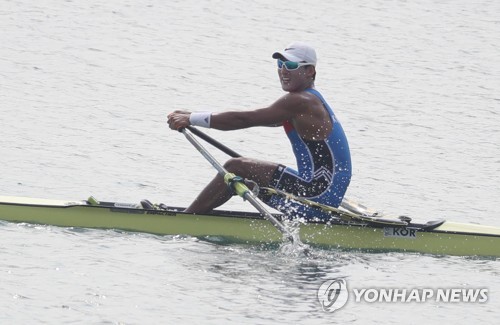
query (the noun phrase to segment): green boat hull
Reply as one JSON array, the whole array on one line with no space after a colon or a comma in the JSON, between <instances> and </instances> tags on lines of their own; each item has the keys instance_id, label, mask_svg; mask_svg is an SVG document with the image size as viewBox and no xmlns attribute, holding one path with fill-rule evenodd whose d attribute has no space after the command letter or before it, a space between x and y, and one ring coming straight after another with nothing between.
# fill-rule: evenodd
<instances>
[{"instance_id":1,"label":"green boat hull","mask_svg":"<svg viewBox=\"0 0 500 325\"><path fill-rule=\"evenodd\" d=\"M13 197L0 197L0 220L21 223L27 223L71 227L113 229L162 235L186 235L202 238L219 238L232 242L253 244L264 243L278 243L283 240L282 235L276 228L257 214L225 211L217 211L213 214L197 215L184 213L178 208L169 208L168 210L144 209L131 204L107 203L111 206L91 205L84 201L73 202ZM410 224L405 227L380 226L363 223L350 223L335 219L327 223L317 222L301 223L299 232L301 241L310 245L329 248L371 251L392 251L415 252L444 255L500 257L500 228L470 224L447 222L420 224Z\"/></svg>"}]
</instances>

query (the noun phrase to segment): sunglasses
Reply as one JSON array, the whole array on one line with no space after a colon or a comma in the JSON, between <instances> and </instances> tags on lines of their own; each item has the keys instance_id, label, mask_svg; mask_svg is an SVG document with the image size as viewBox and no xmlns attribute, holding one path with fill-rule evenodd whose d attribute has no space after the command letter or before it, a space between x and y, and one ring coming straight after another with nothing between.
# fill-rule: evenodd
<instances>
[{"instance_id":1,"label":"sunglasses","mask_svg":"<svg viewBox=\"0 0 500 325\"><path fill-rule=\"evenodd\" d=\"M302 66L311 65L310 63L305 63L289 61L283 61L280 59L278 59L277 62L278 68L281 69L283 68L283 65L287 70L291 71L292 70L296 70L300 67Z\"/></svg>"}]
</instances>

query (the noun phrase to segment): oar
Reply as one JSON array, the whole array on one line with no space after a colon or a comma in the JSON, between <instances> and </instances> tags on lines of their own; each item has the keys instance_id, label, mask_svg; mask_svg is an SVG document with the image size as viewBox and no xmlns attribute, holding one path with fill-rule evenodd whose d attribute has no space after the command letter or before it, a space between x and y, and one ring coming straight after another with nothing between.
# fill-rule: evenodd
<instances>
[{"instance_id":1,"label":"oar","mask_svg":"<svg viewBox=\"0 0 500 325\"><path fill-rule=\"evenodd\" d=\"M290 242L295 243L295 239L291 232L279 221L270 213L269 213L255 197L251 191L246 185L241 177L229 172L205 149L186 129L182 129L181 131L192 145L205 157L224 179L225 183L229 186L240 196L245 200L249 201L264 217L264 218L272 223Z\"/></svg>"},{"instance_id":2,"label":"oar","mask_svg":"<svg viewBox=\"0 0 500 325\"><path fill-rule=\"evenodd\" d=\"M321 210L328 213L332 213L336 215L345 221L358 221L365 222L373 224L389 226L405 226L409 223L401 219L391 218L378 217L375 215L368 215L356 213L349 211L346 207L342 206L346 210L342 210L338 208L315 202L305 198L296 196L292 194L273 188L264 187L259 189L266 191L269 194L278 195L298 202L302 204L310 206Z\"/></svg>"}]
</instances>

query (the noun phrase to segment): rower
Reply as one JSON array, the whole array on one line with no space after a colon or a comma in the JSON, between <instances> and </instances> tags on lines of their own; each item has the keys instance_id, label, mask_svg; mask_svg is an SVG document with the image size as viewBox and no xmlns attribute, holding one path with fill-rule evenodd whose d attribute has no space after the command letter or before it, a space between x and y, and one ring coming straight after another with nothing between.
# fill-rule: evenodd
<instances>
[{"instance_id":1,"label":"rower","mask_svg":"<svg viewBox=\"0 0 500 325\"><path fill-rule=\"evenodd\" d=\"M241 157L230 159L223 167L230 172L255 182L261 187L270 187L329 206L339 207L350 182L352 169L348 143L342 127L331 107L315 87L317 57L314 49L306 43L294 42L281 51L275 52L272 56L277 61L279 81L286 94L267 107L248 111L228 111L219 113L175 111L167 116L170 129L179 130L191 125L222 130L234 130L259 126L283 126L292 146L297 163L297 169L279 163ZM228 188L222 177L218 174L205 188L185 211L193 213L207 213L229 200L233 194ZM261 199L270 206L288 215L300 216L309 219L314 218L329 219L332 215L298 202L291 202L278 195L262 195Z\"/></svg>"}]
</instances>

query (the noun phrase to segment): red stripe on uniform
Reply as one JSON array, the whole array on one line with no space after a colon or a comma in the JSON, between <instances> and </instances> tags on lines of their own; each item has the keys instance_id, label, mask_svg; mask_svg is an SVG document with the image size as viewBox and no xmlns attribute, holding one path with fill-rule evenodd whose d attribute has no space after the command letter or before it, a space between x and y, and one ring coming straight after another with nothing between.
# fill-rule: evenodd
<instances>
[{"instance_id":1,"label":"red stripe on uniform","mask_svg":"<svg viewBox=\"0 0 500 325\"><path fill-rule=\"evenodd\" d=\"M294 130L293 124L288 121L284 121L283 123L283 127L286 133L288 133L293 130Z\"/></svg>"}]
</instances>

